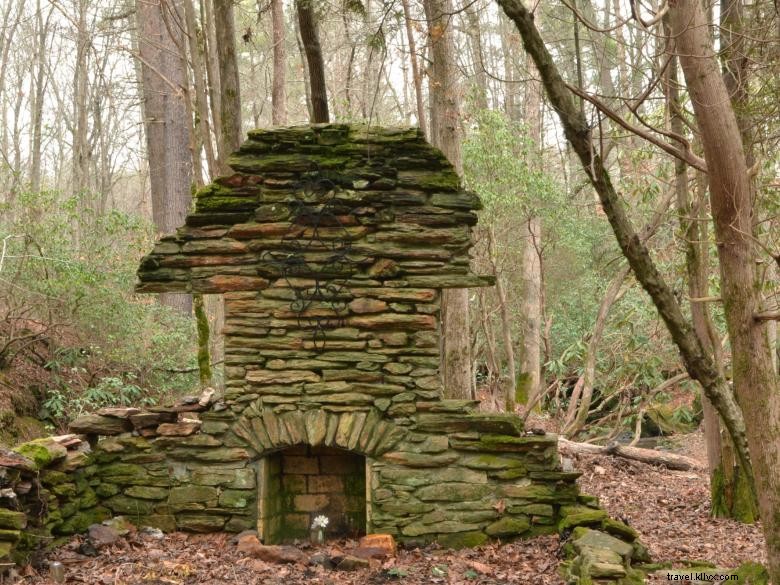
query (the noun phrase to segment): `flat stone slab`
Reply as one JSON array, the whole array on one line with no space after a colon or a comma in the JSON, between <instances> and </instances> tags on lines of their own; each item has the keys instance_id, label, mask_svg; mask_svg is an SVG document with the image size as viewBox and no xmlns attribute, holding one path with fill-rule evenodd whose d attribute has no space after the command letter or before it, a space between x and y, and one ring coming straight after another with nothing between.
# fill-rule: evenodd
<instances>
[{"instance_id":1,"label":"flat stone slab","mask_svg":"<svg viewBox=\"0 0 780 585\"><path fill-rule=\"evenodd\" d=\"M613 552L620 557L629 559L633 549L632 545L625 542L598 530L587 529L579 528L575 533L575 538L572 543L577 551L583 552L589 549L605 549Z\"/></svg>"}]
</instances>

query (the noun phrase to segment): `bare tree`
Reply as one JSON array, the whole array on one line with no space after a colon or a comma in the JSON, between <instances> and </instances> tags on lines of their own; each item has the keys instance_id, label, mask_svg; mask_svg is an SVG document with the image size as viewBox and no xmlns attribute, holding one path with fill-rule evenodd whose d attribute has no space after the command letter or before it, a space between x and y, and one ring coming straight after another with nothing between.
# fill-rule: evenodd
<instances>
[{"instance_id":1,"label":"bare tree","mask_svg":"<svg viewBox=\"0 0 780 585\"><path fill-rule=\"evenodd\" d=\"M54 8L50 7L45 19L40 0L36 0L36 18L37 36L36 49L34 61L35 73L34 91L31 96L31 108L32 134L30 152L30 187L33 192L39 191L41 187L42 147L42 130L46 82L47 52L46 48L51 18Z\"/></svg>"},{"instance_id":2,"label":"bare tree","mask_svg":"<svg viewBox=\"0 0 780 585\"><path fill-rule=\"evenodd\" d=\"M423 4L428 25L428 37L432 59L431 74L429 82L430 100L430 142L445 154L458 173L462 174L462 159L460 143L460 92L454 60L454 47L451 17L453 12L450 0L425 0ZM441 369L445 396L451 397L466 398L473 396L473 382L470 347L468 293L466 289L447 289L442 294L441 324L442 330L442 362Z\"/></svg>"},{"instance_id":3,"label":"bare tree","mask_svg":"<svg viewBox=\"0 0 780 585\"><path fill-rule=\"evenodd\" d=\"M409 60L411 64L412 74L415 92L417 122L422 131L427 135L428 131L427 124L427 117L425 112L423 95L422 80L418 59L416 42L412 25L412 20L408 0L402 0L405 28L409 52Z\"/></svg>"},{"instance_id":4,"label":"bare tree","mask_svg":"<svg viewBox=\"0 0 780 585\"><path fill-rule=\"evenodd\" d=\"M214 22L219 71L219 92L221 96L221 131L218 151L219 164L221 172L226 173L230 172L226 164L227 157L239 147L243 140L241 117L241 102L235 41L235 29L232 0L214 0Z\"/></svg>"},{"instance_id":5,"label":"bare tree","mask_svg":"<svg viewBox=\"0 0 780 585\"><path fill-rule=\"evenodd\" d=\"M285 35L284 6L282 0L271 0L272 24L273 54L272 108L272 124L277 125L283 125L287 123L286 69L287 65L286 58Z\"/></svg>"},{"instance_id":6,"label":"bare tree","mask_svg":"<svg viewBox=\"0 0 780 585\"><path fill-rule=\"evenodd\" d=\"M197 113L197 123L193 131L199 138L197 142L205 149L206 161L210 178L217 175L217 157L214 151L211 121L209 114L208 101L209 95L206 78L207 76L204 57L205 53L200 32L198 28L196 12L192 0L185 0L183 6L185 14L189 52L193 74L195 109ZM196 150L195 156L199 158L201 149L200 145Z\"/></svg>"},{"instance_id":7,"label":"bare tree","mask_svg":"<svg viewBox=\"0 0 780 585\"><path fill-rule=\"evenodd\" d=\"M183 224L190 207L192 175L192 162L190 148L190 122L184 87L186 83L185 65L179 49L184 41L182 3L170 0L137 0L136 9L141 67L144 123L149 170L153 220L159 232L170 233ZM184 312L191 311L191 297L187 295L167 293L160 296L160 302Z\"/></svg>"},{"instance_id":8,"label":"bare tree","mask_svg":"<svg viewBox=\"0 0 780 585\"><path fill-rule=\"evenodd\" d=\"M311 121L315 123L329 122L329 115L326 84L325 79L325 70L317 23L317 18L311 0L296 0L296 7L300 34L308 68L308 73L311 108Z\"/></svg>"}]
</instances>

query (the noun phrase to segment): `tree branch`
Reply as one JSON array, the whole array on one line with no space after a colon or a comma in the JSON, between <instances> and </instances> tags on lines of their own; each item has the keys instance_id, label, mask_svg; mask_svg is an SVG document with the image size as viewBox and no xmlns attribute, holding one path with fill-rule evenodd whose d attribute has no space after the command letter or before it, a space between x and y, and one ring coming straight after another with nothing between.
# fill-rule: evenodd
<instances>
[{"instance_id":1,"label":"tree branch","mask_svg":"<svg viewBox=\"0 0 780 585\"><path fill-rule=\"evenodd\" d=\"M753 319L756 321L780 321L780 311L766 311L754 314Z\"/></svg>"}]
</instances>

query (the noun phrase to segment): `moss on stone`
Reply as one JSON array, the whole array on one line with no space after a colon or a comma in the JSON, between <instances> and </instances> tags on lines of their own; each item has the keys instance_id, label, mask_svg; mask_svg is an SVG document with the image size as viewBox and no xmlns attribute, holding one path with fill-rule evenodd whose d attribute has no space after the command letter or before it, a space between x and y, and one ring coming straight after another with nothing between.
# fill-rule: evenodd
<instances>
[{"instance_id":1,"label":"moss on stone","mask_svg":"<svg viewBox=\"0 0 780 585\"><path fill-rule=\"evenodd\" d=\"M213 532L221 530L226 524L227 518L223 516L200 514L181 514L176 516L176 524L178 529L186 531L197 532Z\"/></svg>"},{"instance_id":2,"label":"moss on stone","mask_svg":"<svg viewBox=\"0 0 780 585\"><path fill-rule=\"evenodd\" d=\"M148 486L131 486L124 491L125 494L131 497L144 499L147 500L160 500L164 499L168 496L169 490L165 488Z\"/></svg>"},{"instance_id":3,"label":"moss on stone","mask_svg":"<svg viewBox=\"0 0 780 585\"><path fill-rule=\"evenodd\" d=\"M120 489L116 484L108 483L101 483L95 488L95 492L101 497L109 497L119 493Z\"/></svg>"},{"instance_id":4,"label":"moss on stone","mask_svg":"<svg viewBox=\"0 0 780 585\"><path fill-rule=\"evenodd\" d=\"M0 541L9 542L17 542L20 538L22 533L20 530L16 530L0 529Z\"/></svg>"},{"instance_id":5,"label":"moss on stone","mask_svg":"<svg viewBox=\"0 0 780 585\"><path fill-rule=\"evenodd\" d=\"M216 197L212 196L196 199L196 211L200 213L213 212L223 212L252 211L257 207L258 199L253 197L227 196Z\"/></svg>"},{"instance_id":6,"label":"moss on stone","mask_svg":"<svg viewBox=\"0 0 780 585\"><path fill-rule=\"evenodd\" d=\"M21 530L27 527L27 517L25 513L9 510L4 508L0 508L0 528L5 529Z\"/></svg>"},{"instance_id":7,"label":"moss on stone","mask_svg":"<svg viewBox=\"0 0 780 585\"><path fill-rule=\"evenodd\" d=\"M254 499L254 490L244 490L226 489L219 495L219 505L228 508L246 508Z\"/></svg>"},{"instance_id":8,"label":"moss on stone","mask_svg":"<svg viewBox=\"0 0 780 585\"><path fill-rule=\"evenodd\" d=\"M767 569L761 564L754 562L747 562L740 565L732 574L737 576L739 583L746 583L749 585L769 585L769 575Z\"/></svg>"},{"instance_id":9,"label":"moss on stone","mask_svg":"<svg viewBox=\"0 0 780 585\"><path fill-rule=\"evenodd\" d=\"M523 461L499 455L491 454L481 454L472 456L465 457L461 460L461 464L465 467L478 470L493 471L507 470L510 469L521 475L514 476L519 477L525 474L525 467Z\"/></svg>"},{"instance_id":10,"label":"moss on stone","mask_svg":"<svg viewBox=\"0 0 780 585\"><path fill-rule=\"evenodd\" d=\"M13 450L32 461L38 469L42 469L49 465L55 461L65 458L67 454L66 448L51 440L52 439L37 439L17 446Z\"/></svg>"},{"instance_id":11,"label":"moss on stone","mask_svg":"<svg viewBox=\"0 0 780 585\"><path fill-rule=\"evenodd\" d=\"M522 534L530 528L530 522L527 516L517 516L511 517L507 516L488 525L484 530L489 536L496 537L517 536Z\"/></svg>"},{"instance_id":12,"label":"moss on stone","mask_svg":"<svg viewBox=\"0 0 780 585\"><path fill-rule=\"evenodd\" d=\"M43 485L50 486L54 486L65 483L70 481L70 477L65 473L60 471L47 469L41 472L40 476L40 480Z\"/></svg>"},{"instance_id":13,"label":"moss on stone","mask_svg":"<svg viewBox=\"0 0 780 585\"><path fill-rule=\"evenodd\" d=\"M86 531L90 525L98 523L111 517L111 511L103 506L97 506L89 509L82 510L67 519L56 528L55 533L63 535L82 533Z\"/></svg>"},{"instance_id":14,"label":"moss on stone","mask_svg":"<svg viewBox=\"0 0 780 585\"><path fill-rule=\"evenodd\" d=\"M223 529L228 532L239 533L246 530L250 530L256 528L256 519L253 517L232 516Z\"/></svg>"},{"instance_id":15,"label":"moss on stone","mask_svg":"<svg viewBox=\"0 0 780 585\"><path fill-rule=\"evenodd\" d=\"M132 516L141 516L151 514L156 506L156 502L151 500L145 500L118 494L106 500L104 504L115 513Z\"/></svg>"},{"instance_id":16,"label":"moss on stone","mask_svg":"<svg viewBox=\"0 0 780 585\"><path fill-rule=\"evenodd\" d=\"M598 524L600 525L602 521L606 519L608 515L606 511L576 506L561 506L561 513L562 517L558 524L558 530L561 532L575 527Z\"/></svg>"},{"instance_id":17,"label":"moss on stone","mask_svg":"<svg viewBox=\"0 0 780 585\"><path fill-rule=\"evenodd\" d=\"M205 486L188 485L177 487L171 489L168 501L172 504L199 503L204 503L218 500L219 495L217 488Z\"/></svg>"},{"instance_id":18,"label":"moss on stone","mask_svg":"<svg viewBox=\"0 0 780 585\"><path fill-rule=\"evenodd\" d=\"M610 518L605 518L602 523L602 529L611 534L630 542L634 541L639 537L639 533L636 530L624 523Z\"/></svg>"},{"instance_id":19,"label":"moss on stone","mask_svg":"<svg viewBox=\"0 0 780 585\"><path fill-rule=\"evenodd\" d=\"M639 540L635 540L632 545L632 557L633 561L640 563L648 563L652 562L652 558L646 546Z\"/></svg>"},{"instance_id":20,"label":"moss on stone","mask_svg":"<svg viewBox=\"0 0 780 585\"><path fill-rule=\"evenodd\" d=\"M173 532L177 530L176 520L173 515L165 514L151 514L153 515L140 516L137 522L140 527L149 526L163 531L164 532Z\"/></svg>"},{"instance_id":21,"label":"moss on stone","mask_svg":"<svg viewBox=\"0 0 780 585\"><path fill-rule=\"evenodd\" d=\"M51 488L52 493L60 497L71 498L75 496L77 492L75 484L69 482L56 485Z\"/></svg>"},{"instance_id":22,"label":"moss on stone","mask_svg":"<svg viewBox=\"0 0 780 585\"><path fill-rule=\"evenodd\" d=\"M437 540L439 544L445 547L454 549L471 548L479 546L487 542L488 537L483 531L471 531L449 534L442 534L438 535Z\"/></svg>"},{"instance_id":23,"label":"moss on stone","mask_svg":"<svg viewBox=\"0 0 780 585\"><path fill-rule=\"evenodd\" d=\"M646 575L643 571L633 568L626 568L626 575L618 580L616 585L642 585L645 583L645 579Z\"/></svg>"},{"instance_id":24,"label":"moss on stone","mask_svg":"<svg viewBox=\"0 0 780 585\"><path fill-rule=\"evenodd\" d=\"M13 549L13 542L0 542L0 559L5 559L9 558Z\"/></svg>"}]
</instances>

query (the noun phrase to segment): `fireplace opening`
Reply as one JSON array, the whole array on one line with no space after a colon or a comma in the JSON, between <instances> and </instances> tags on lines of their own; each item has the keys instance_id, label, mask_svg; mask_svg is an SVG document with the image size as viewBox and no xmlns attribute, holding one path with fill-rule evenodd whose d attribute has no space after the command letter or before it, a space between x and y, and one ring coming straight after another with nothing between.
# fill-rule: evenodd
<instances>
[{"instance_id":1,"label":"fireplace opening","mask_svg":"<svg viewBox=\"0 0 780 585\"><path fill-rule=\"evenodd\" d=\"M310 528L315 517L322 515L327 517L329 521L326 532L326 538L356 537L366 533L366 457L345 450L319 446L297 445L268 455L260 460L258 511L258 531L265 544L276 544L309 538Z\"/></svg>"}]
</instances>

